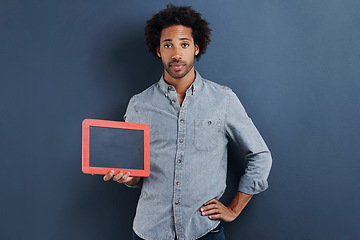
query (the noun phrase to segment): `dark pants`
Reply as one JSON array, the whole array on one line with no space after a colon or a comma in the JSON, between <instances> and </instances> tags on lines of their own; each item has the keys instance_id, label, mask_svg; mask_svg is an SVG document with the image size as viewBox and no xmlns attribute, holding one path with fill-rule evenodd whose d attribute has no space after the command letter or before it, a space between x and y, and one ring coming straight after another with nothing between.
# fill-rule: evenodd
<instances>
[{"instance_id":1,"label":"dark pants","mask_svg":"<svg viewBox=\"0 0 360 240\"><path fill-rule=\"evenodd\" d=\"M220 223L215 229L211 231L207 234L199 239L200 240L225 240L224 230L222 224ZM133 233L133 240L143 240L143 239L136 235L134 231Z\"/></svg>"}]
</instances>

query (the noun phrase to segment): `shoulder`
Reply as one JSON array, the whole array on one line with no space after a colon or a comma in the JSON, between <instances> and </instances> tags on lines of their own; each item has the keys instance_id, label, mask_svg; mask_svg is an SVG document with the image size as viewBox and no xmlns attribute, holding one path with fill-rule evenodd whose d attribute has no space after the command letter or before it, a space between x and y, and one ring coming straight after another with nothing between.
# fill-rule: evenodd
<instances>
[{"instance_id":1,"label":"shoulder","mask_svg":"<svg viewBox=\"0 0 360 240\"><path fill-rule=\"evenodd\" d=\"M206 95L209 95L216 96L217 101L221 102L223 100L227 107L235 103L237 104L239 103L241 104L239 99L237 95L230 87L223 85L217 83L206 79L202 78L203 86L203 88L206 93Z\"/></svg>"},{"instance_id":2,"label":"shoulder","mask_svg":"<svg viewBox=\"0 0 360 240\"><path fill-rule=\"evenodd\" d=\"M233 93L232 89L227 86L223 85L220 84L207 79L202 78L203 85L204 89L208 91L215 92L217 94L222 94L227 96L232 93Z\"/></svg>"},{"instance_id":3,"label":"shoulder","mask_svg":"<svg viewBox=\"0 0 360 240\"><path fill-rule=\"evenodd\" d=\"M158 91L159 91L158 84L159 83L154 83L149 87L141 92L132 96L130 100L130 102L136 103L148 101L153 97L155 92Z\"/></svg>"}]
</instances>

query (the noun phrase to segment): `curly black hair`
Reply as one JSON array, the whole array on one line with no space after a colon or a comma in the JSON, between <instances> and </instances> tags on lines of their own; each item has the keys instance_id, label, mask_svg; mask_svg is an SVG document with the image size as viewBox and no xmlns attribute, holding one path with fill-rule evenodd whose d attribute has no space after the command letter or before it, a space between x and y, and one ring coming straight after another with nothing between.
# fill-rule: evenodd
<instances>
[{"instance_id":1,"label":"curly black hair","mask_svg":"<svg viewBox=\"0 0 360 240\"><path fill-rule=\"evenodd\" d=\"M149 47L149 52L156 56L157 56L157 49L159 48L160 44L161 31L166 28L175 25L182 25L186 27L190 27L192 30L192 35L194 39L195 44L199 45L199 52L196 56L197 61L200 59L201 55L205 53L207 46L210 42L211 29L209 27L209 23L201 18L201 14L192 9L192 7L188 6L175 6L170 3L167 6L167 8L160 11L152 16L152 18L147 21L144 31L145 33L145 44Z\"/></svg>"}]
</instances>

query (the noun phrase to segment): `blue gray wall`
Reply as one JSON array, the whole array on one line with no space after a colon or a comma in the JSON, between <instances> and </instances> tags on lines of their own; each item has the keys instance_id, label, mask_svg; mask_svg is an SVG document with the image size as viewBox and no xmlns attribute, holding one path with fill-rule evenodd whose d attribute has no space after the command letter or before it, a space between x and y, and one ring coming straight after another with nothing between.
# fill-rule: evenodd
<instances>
[{"instance_id":1,"label":"blue gray wall","mask_svg":"<svg viewBox=\"0 0 360 240\"><path fill-rule=\"evenodd\" d=\"M130 239L132 222L139 192L114 183L103 182L100 176L83 175L81 171L81 123L84 118L122 120L129 98L159 79L162 72L161 62L149 54L143 42L143 29L145 21L167 5L167 1L74 0L70 1L46 1L6 0L0 2L0 181L1 186L0 209L0 239ZM206 78L230 87L236 92L272 151L274 161L269 180L270 188L253 199L235 222L224 224L228 240L249 239L285 240L294 239L354 239L359 236L360 208L360 129L360 29L360 2L355 0L295 0L231 1L199 0L195 1L173 1L174 4L191 5L209 21L213 30L212 41L207 52L196 65L197 70ZM242 154L230 143L230 165L227 191L223 199L225 204L231 200L244 165L234 160L242 159Z\"/></svg>"}]
</instances>

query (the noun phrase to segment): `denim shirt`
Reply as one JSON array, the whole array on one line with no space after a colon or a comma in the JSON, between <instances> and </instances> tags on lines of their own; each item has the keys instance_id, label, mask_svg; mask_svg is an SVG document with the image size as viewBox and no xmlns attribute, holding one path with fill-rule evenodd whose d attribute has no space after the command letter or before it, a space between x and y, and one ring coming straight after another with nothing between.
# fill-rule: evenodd
<instances>
[{"instance_id":1,"label":"denim shirt","mask_svg":"<svg viewBox=\"0 0 360 240\"><path fill-rule=\"evenodd\" d=\"M150 176L142 179L140 184L141 190L133 225L134 232L139 236L147 240L173 240L176 234L178 239L187 240L199 238L215 228L219 224L219 220L211 220L206 216L202 216L199 209L208 201L214 198L219 199L224 193L226 186L227 160L227 144L229 138L233 139L246 154L247 166L245 173L240 180L238 190L248 194L256 194L265 190L268 186L267 179L271 166L272 159L268 148L234 92L229 88L204 79L196 71L196 78L187 91L181 107L178 101L175 88L165 82L163 77L156 83L141 93L131 97L124 119L129 122L145 123L150 125Z\"/></svg>"}]
</instances>

